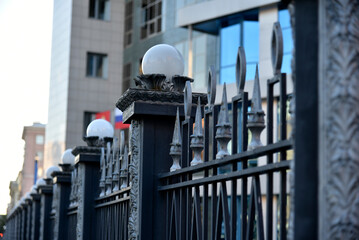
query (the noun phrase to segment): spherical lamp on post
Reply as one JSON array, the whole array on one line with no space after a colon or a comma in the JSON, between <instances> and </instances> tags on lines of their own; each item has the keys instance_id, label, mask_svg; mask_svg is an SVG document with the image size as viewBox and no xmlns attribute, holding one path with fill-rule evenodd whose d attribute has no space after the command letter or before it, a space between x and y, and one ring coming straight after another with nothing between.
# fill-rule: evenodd
<instances>
[{"instance_id":1,"label":"spherical lamp on post","mask_svg":"<svg viewBox=\"0 0 359 240\"><path fill-rule=\"evenodd\" d=\"M62 155L61 160L62 158L62 163L58 165L62 168L62 169L64 172L68 172L72 171L73 167L75 163L75 157L72 153L72 149L66 149Z\"/></svg>"},{"instance_id":2,"label":"spherical lamp on post","mask_svg":"<svg viewBox=\"0 0 359 240\"><path fill-rule=\"evenodd\" d=\"M61 171L61 169L57 166L53 166L49 167L46 171L46 178L45 180L47 184L51 184L52 182L53 177L52 174L56 171Z\"/></svg>"},{"instance_id":3,"label":"spherical lamp on post","mask_svg":"<svg viewBox=\"0 0 359 240\"><path fill-rule=\"evenodd\" d=\"M113 138L114 134L114 129L112 125L107 121L103 119L97 119L93 121L88 125L86 133L88 135L83 140L87 142L88 146L97 146L95 147L106 146L106 142L111 142Z\"/></svg>"},{"instance_id":4,"label":"spherical lamp on post","mask_svg":"<svg viewBox=\"0 0 359 240\"><path fill-rule=\"evenodd\" d=\"M38 189L38 187L46 185L46 181L42 178L39 178L36 182L36 189Z\"/></svg>"},{"instance_id":5,"label":"spherical lamp on post","mask_svg":"<svg viewBox=\"0 0 359 240\"><path fill-rule=\"evenodd\" d=\"M174 47L170 45L166 44L159 44L150 48L145 54L142 60L142 64L141 66L143 74L135 78L135 82L138 87L151 90L174 91L182 92L186 81L193 81L193 79L186 77L182 76L184 72L184 61L182 56L180 52Z\"/></svg>"}]
</instances>

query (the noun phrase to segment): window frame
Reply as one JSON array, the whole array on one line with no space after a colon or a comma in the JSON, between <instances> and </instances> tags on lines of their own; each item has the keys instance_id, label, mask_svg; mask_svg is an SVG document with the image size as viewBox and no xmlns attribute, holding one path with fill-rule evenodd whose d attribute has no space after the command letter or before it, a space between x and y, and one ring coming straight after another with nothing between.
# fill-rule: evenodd
<instances>
[{"instance_id":1,"label":"window frame","mask_svg":"<svg viewBox=\"0 0 359 240\"><path fill-rule=\"evenodd\" d=\"M109 62L108 55L103 53L87 52L86 65L86 77L92 78L107 79L108 79L108 68ZM98 66L100 62L101 60L101 71Z\"/></svg>"},{"instance_id":2,"label":"window frame","mask_svg":"<svg viewBox=\"0 0 359 240\"><path fill-rule=\"evenodd\" d=\"M105 21L110 21L110 13L111 11L110 0L89 0L89 18L92 19L100 20ZM103 10L102 12L100 8L101 4L103 4ZM106 4L108 7L107 12L106 9Z\"/></svg>"},{"instance_id":3,"label":"window frame","mask_svg":"<svg viewBox=\"0 0 359 240\"><path fill-rule=\"evenodd\" d=\"M142 0L141 3L141 20L140 35L140 39L143 40L149 38L158 34L162 32L162 19L163 5L162 0ZM153 31L151 31L152 27L150 26L153 26ZM154 9L153 11L152 13L152 9Z\"/></svg>"}]
</instances>

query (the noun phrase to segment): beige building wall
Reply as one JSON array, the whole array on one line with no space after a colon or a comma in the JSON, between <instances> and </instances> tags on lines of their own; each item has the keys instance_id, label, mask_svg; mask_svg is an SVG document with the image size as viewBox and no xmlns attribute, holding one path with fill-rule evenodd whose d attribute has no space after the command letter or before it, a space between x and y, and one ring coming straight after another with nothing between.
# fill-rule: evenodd
<instances>
[{"instance_id":1,"label":"beige building wall","mask_svg":"<svg viewBox=\"0 0 359 240\"><path fill-rule=\"evenodd\" d=\"M108 20L102 20L89 17L90 0L54 0L54 13L52 59L49 104L49 114L47 132L47 138L45 150L45 169L60 162L62 153L66 149L85 144L82 140L84 133L84 118L85 112L95 113L114 109L116 102L122 91L122 68L124 5L124 1L110 0L110 16ZM108 58L108 69L107 78L87 77L87 56L89 52L93 53L106 54ZM60 66L63 73L52 74L57 72ZM62 41L58 41L63 35L67 36ZM63 8L64 12L56 12Z\"/></svg>"}]
</instances>

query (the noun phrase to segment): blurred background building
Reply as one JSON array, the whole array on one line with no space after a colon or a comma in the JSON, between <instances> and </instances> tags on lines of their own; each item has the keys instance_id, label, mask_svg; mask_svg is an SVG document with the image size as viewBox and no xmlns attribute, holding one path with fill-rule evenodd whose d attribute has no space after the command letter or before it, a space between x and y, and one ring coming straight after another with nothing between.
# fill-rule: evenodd
<instances>
[{"instance_id":1,"label":"blurred background building","mask_svg":"<svg viewBox=\"0 0 359 240\"><path fill-rule=\"evenodd\" d=\"M92 119L95 113L104 111L114 107L115 103L122 91L121 76L122 76L123 20L124 5L123 1L98 0L54 0L52 45L48 121L46 129L45 156L45 169L58 163L64 150L79 145L83 144L82 138L88 124Z\"/></svg>"},{"instance_id":2,"label":"blurred background building","mask_svg":"<svg viewBox=\"0 0 359 240\"><path fill-rule=\"evenodd\" d=\"M11 181L9 186L11 199L8 209L11 209L25 194L31 190L32 185L36 182L37 178L42 176L44 173L43 167L44 159L45 130L46 125L39 123L35 122L32 126L25 126L23 129L22 139L25 141L24 150L24 159L22 169L19 173L15 181Z\"/></svg>"}]
</instances>

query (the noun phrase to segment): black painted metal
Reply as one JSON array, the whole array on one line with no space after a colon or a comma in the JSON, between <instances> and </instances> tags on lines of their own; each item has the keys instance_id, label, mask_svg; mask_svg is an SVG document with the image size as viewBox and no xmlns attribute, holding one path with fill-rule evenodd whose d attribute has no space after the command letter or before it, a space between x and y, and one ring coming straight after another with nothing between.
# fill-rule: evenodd
<instances>
[{"instance_id":1,"label":"black painted metal","mask_svg":"<svg viewBox=\"0 0 359 240\"><path fill-rule=\"evenodd\" d=\"M54 233L58 234L56 235L58 236L53 235L52 239L56 239L60 240L61 239L66 240L67 235L67 231L62 231L68 226L68 222L67 211L69 204L69 199L71 188L71 173L69 172L56 172L53 180L56 185L59 192L59 197L58 202L55 207L56 214L55 214L54 218L57 217L58 225L52 227ZM58 229L53 229L58 226Z\"/></svg>"},{"instance_id":2,"label":"black painted metal","mask_svg":"<svg viewBox=\"0 0 359 240\"><path fill-rule=\"evenodd\" d=\"M41 196L38 194L31 194L33 202L32 209L32 223L31 236L31 240L35 240L39 239L40 223L40 204Z\"/></svg>"},{"instance_id":3,"label":"black painted metal","mask_svg":"<svg viewBox=\"0 0 359 240\"><path fill-rule=\"evenodd\" d=\"M79 172L79 178L82 178L82 180L78 190L79 192L79 200L83 205L81 209L82 213L77 213L82 215L82 222L77 222L77 228L81 227L80 228L82 232L82 239L89 239L87 240L95 239L96 233L96 212L94 208L95 202L99 192L98 187L100 163L100 154L91 153L87 153L86 150L84 152L80 153L76 156L76 167L83 170L83 172Z\"/></svg>"},{"instance_id":4,"label":"black painted metal","mask_svg":"<svg viewBox=\"0 0 359 240\"><path fill-rule=\"evenodd\" d=\"M295 176L294 180L295 184L294 233L294 239L317 239L318 235L318 171L318 66L318 1L304 0L302 1L295 1L295 34L297 41L295 41L296 74L295 91L296 102L295 141Z\"/></svg>"},{"instance_id":5,"label":"black painted metal","mask_svg":"<svg viewBox=\"0 0 359 240\"><path fill-rule=\"evenodd\" d=\"M129 194L131 187L128 187L104 197L97 198L95 207L96 211L97 225L96 239L100 240L105 239L119 239L123 240L128 239L128 231L127 231L129 212Z\"/></svg>"},{"instance_id":6,"label":"black painted metal","mask_svg":"<svg viewBox=\"0 0 359 240\"><path fill-rule=\"evenodd\" d=\"M26 220L27 222L25 239L31 239L31 233L32 217L32 201L33 200L30 199L26 200L27 206L27 220Z\"/></svg>"},{"instance_id":7,"label":"black painted metal","mask_svg":"<svg viewBox=\"0 0 359 240\"><path fill-rule=\"evenodd\" d=\"M52 203L52 198L53 192L52 185L45 185L43 186L39 186L39 193L41 196L40 205L41 203L40 218L40 227L39 238L40 240L51 239L51 230L52 232L51 225L50 215Z\"/></svg>"},{"instance_id":8,"label":"black painted metal","mask_svg":"<svg viewBox=\"0 0 359 240\"><path fill-rule=\"evenodd\" d=\"M71 207L73 208L69 208L67 212L66 210L67 216L67 226L64 228L67 229L67 232L65 232L65 236L66 236L68 240L77 239L76 237L77 219L77 207Z\"/></svg>"},{"instance_id":9,"label":"black painted metal","mask_svg":"<svg viewBox=\"0 0 359 240\"><path fill-rule=\"evenodd\" d=\"M248 136L247 120L248 94L244 92L233 98L232 109L232 120L233 126L232 133L236 140L232 141L232 154L222 159L215 159L217 148L217 142L215 138L218 112L219 106L205 108L204 121L204 163L194 166L189 166L189 162L192 155L189 150L189 144L192 127L193 119L185 119L182 123L182 168L173 172L165 171L157 175L162 184L157 187L162 196L173 196L163 198L167 201L166 206L171 206L164 219L170 219L166 224L169 239L251 239L255 238L260 239L272 239L273 233L273 173L279 173L280 189L278 202L280 215L278 238L286 239L287 225L286 204L287 198L286 181L286 175L291 163L286 159L286 151L292 148L292 141L287 139L286 126L286 78L285 74L280 74L272 79L268 80L267 115L268 130L267 145L247 152ZM278 83L280 89L279 106L280 110L279 141L273 143L273 109L276 105L273 96L273 86ZM260 187L260 180L265 177L268 181L266 187L266 204L268 211L264 222L262 204L262 193ZM267 163L259 166L249 166L247 162L260 157L267 157ZM247 194L248 180L251 180L251 195ZM274 155L280 156L280 160L275 162L273 160ZM241 205L236 204L239 197ZM237 221L241 227L237 230ZM178 193L180 201L176 201ZM248 209L248 195L250 204ZM176 229L180 229L178 235Z\"/></svg>"}]
</instances>

